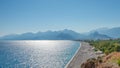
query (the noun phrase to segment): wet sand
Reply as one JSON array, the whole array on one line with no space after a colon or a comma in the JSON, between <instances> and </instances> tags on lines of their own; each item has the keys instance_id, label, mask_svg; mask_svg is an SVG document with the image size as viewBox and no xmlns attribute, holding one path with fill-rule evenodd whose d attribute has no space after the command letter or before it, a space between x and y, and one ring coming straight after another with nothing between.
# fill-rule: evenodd
<instances>
[{"instance_id":1,"label":"wet sand","mask_svg":"<svg viewBox=\"0 0 120 68\"><path fill-rule=\"evenodd\" d=\"M91 58L95 58L99 55L96 55L95 51L91 48L94 48L88 44L90 43L82 42L81 41L81 45L79 49L75 55L69 63L67 64L65 68L80 68L82 63L86 61L87 59Z\"/></svg>"}]
</instances>

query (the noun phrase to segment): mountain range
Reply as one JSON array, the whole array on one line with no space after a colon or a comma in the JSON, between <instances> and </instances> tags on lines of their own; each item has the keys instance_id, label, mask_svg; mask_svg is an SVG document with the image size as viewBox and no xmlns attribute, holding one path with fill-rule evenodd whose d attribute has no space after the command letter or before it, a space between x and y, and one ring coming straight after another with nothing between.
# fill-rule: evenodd
<instances>
[{"instance_id":1,"label":"mountain range","mask_svg":"<svg viewBox=\"0 0 120 68\"><path fill-rule=\"evenodd\" d=\"M35 33L29 32L21 34L14 34L8 35L1 37L0 36L0 40L89 40L87 39L92 40L98 40L98 39L102 40L109 39L113 39L120 38L120 27L115 27L117 28L109 28L111 29L107 28L102 28L94 30L91 31L86 33L87 34L82 33L74 32L76 31L66 29L59 31L53 31L39 32Z\"/></svg>"},{"instance_id":2,"label":"mountain range","mask_svg":"<svg viewBox=\"0 0 120 68\"><path fill-rule=\"evenodd\" d=\"M116 27L114 28L102 28L91 31L91 32L95 32L96 31L100 33L101 34L107 35L108 36L112 38L120 38L120 27Z\"/></svg>"}]
</instances>

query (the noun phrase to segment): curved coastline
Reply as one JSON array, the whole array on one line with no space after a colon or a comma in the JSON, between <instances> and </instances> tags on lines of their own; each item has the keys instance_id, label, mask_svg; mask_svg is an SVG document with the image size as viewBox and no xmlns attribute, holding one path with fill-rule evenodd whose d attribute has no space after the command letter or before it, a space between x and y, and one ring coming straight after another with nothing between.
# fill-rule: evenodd
<instances>
[{"instance_id":1,"label":"curved coastline","mask_svg":"<svg viewBox=\"0 0 120 68\"><path fill-rule=\"evenodd\" d=\"M95 58L99 55L96 55L95 51L91 48L94 48L88 44L90 43L82 42L81 41L80 46L73 57L71 59L65 67L66 68L81 68L81 64L87 60L87 59L91 58Z\"/></svg>"},{"instance_id":2,"label":"curved coastline","mask_svg":"<svg viewBox=\"0 0 120 68\"><path fill-rule=\"evenodd\" d=\"M81 42L79 47L72 58L71 59L66 65L65 68L69 67L68 66L72 61L80 49L81 47Z\"/></svg>"}]
</instances>

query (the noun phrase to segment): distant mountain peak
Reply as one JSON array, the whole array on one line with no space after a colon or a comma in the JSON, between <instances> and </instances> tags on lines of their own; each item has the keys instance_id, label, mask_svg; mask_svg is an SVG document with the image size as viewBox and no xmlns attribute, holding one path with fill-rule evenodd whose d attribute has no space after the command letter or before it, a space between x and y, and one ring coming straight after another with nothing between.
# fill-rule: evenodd
<instances>
[{"instance_id":1,"label":"distant mountain peak","mask_svg":"<svg viewBox=\"0 0 120 68\"><path fill-rule=\"evenodd\" d=\"M62 30L60 31L67 32L75 32L75 31L67 29Z\"/></svg>"},{"instance_id":2,"label":"distant mountain peak","mask_svg":"<svg viewBox=\"0 0 120 68\"><path fill-rule=\"evenodd\" d=\"M90 34L91 35L99 35L99 32L97 31L95 31Z\"/></svg>"}]
</instances>

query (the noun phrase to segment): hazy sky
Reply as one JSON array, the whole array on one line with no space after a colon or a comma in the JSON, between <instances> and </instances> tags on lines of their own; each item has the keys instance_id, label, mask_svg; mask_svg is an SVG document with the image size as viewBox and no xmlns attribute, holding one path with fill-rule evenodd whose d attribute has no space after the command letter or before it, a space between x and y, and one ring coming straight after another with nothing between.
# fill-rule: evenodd
<instances>
[{"instance_id":1,"label":"hazy sky","mask_svg":"<svg viewBox=\"0 0 120 68\"><path fill-rule=\"evenodd\" d=\"M93 29L104 27L110 27L108 28L115 27L119 27L120 25L120 0L0 0L0 36L13 33L17 33L32 32L42 31L51 30L55 30L70 29L74 30L78 32L86 32Z\"/></svg>"}]
</instances>

